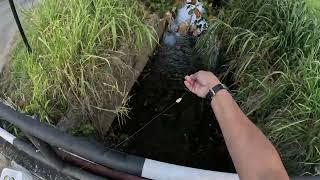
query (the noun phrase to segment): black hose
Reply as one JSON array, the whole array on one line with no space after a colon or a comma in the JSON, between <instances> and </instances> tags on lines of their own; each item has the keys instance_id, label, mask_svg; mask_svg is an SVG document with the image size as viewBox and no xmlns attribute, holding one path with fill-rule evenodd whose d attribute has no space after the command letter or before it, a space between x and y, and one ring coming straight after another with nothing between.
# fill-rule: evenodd
<instances>
[{"instance_id":1,"label":"black hose","mask_svg":"<svg viewBox=\"0 0 320 180\"><path fill-rule=\"evenodd\" d=\"M29 144L21 140L17 139L15 139L13 145L18 149L26 153L35 159L55 169L57 169L56 164L50 161L45 158L33 147ZM64 165L60 167L63 167L58 169L58 172L60 172L75 178L82 179L99 180L104 178L101 178L86 172L77 167L69 166L64 164ZM301 176L299 177L293 177L289 179L291 180L319 180L320 178L317 176ZM133 177L129 176L125 179L136 179ZM125 174L124 174L120 176L122 177L123 176L124 178ZM116 174L117 176L118 178L118 174ZM113 170L108 170L111 171Z\"/></svg>"},{"instance_id":2,"label":"black hose","mask_svg":"<svg viewBox=\"0 0 320 180\"><path fill-rule=\"evenodd\" d=\"M40 152L38 152L36 148L35 148L29 144L21 140L17 139L15 139L13 143L13 146L22 151L28 154L28 155L44 164L56 169L55 164L52 163L45 158L44 158ZM82 169L70 165L64 164L62 168L58 171L66 175L82 180L104 180L107 178L103 178L92 174L82 170Z\"/></svg>"},{"instance_id":3,"label":"black hose","mask_svg":"<svg viewBox=\"0 0 320 180\"><path fill-rule=\"evenodd\" d=\"M25 134L35 147L39 150L43 157L47 159L49 161L54 165L54 169L58 170L56 171L60 171L63 169L64 165L63 161L59 158L55 151L54 152L50 145L30 135L26 133Z\"/></svg>"},{"instance_id":4,"label":"black hose","mask_svg":"<svg viewBox=\"0 0 320 180\"><path fill-rule=\"evenodd\" d=\"M76 166L80 167L84 170L86 170L95 174L105 177L109 177L110 179L117 180L146 180L145 178L131 175L126 173L117 171L93 162L78 157L64 151L62 151L58 149L56 149L57 154L66 162L68 162Z\"/></svg>"},{"instance_id":5,"label":"black hose","mask_svg":"<svg viewBox=\"0 0 320 180\"><path fill-rule=\"evenodd\" d=\"M28 52L32 52L32 50L30 46L26 36L23 29L17 13L13 0L9 0L10 7L14 17L16 23L18 27L20 33L22 37L24 43L27 48Z\"/></svg>"},{"instance_id":6,"label":"black hose","mask_svg":"<svg viewBox=\"0 0 320 180\"><path fill-rule=\"evenodd\" d=\"M88 142L83 139L76 137L71 136L61 131L51 127L47 124L41 123L37 120L32 118L29 116L24 115L1 103L0 104L0 118L9 122L13 124L21 129L25 132L38 138L50 144L64 149L81 156L96 163L121 171L138 176L142 176L142 169L144 164L145 158L129 155L125 153L105 148L97 144ZM54 165L47 160L40 154L36 152L34 148L24 142L20 140L14 140L14 145L19 149L25 152L36 159L53 167ZM77 173L85 173L83 172L77 172L80 170L74 167L66 166L62 172L71 176L80 175ZM299 177L292 177L291 180L313 180L320 179L318 176L313 177L309 176L303 176ZM69 174L74 173L76 174Z\"/></svg>"},{"instance_id":7,"label":"black hose","mask_svg":"<svg viewBox=\"0 0 320 180\"><path fill-rule=\"evenodd\" d=\"M22 130L22 131L40 139L54 146L60 147L70 152L74 153L87 159L113 169L117 170L138 176L141 176L145 158L138 157L121 152L109 149L95 143L90 143L83 139L78 137L74 137L68 134L50 126L30 117L20 113L14 110L10 107L0 102L0 119L6 120Z\"/></svg>"}]
</instances>

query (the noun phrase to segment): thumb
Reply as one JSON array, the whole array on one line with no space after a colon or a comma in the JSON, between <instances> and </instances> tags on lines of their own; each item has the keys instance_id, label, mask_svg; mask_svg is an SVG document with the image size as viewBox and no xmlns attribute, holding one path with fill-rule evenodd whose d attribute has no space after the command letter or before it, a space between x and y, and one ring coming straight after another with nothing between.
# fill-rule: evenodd
<instances>
[{"instance_id":1,"label":"thumb","mask_svg":"<svg viewBox=\"0 0 320 180\"><path fill-rule=\"evenodd\" d=\"M184 81L184 83L188 90L193 93L197 95L196 88L195 90L194 84L193 84L189 81L185 80L187 81Z\"/></svg>"},{"instance_id":2,"label":"thumb","mask_svg":"<svg viewBox=\"0 0 320 180\"><path fill-rule=\"evenodd\" d=\"M189 81L185 80L184 83L187 88L191 91L192 87L191 83Z\"/></svg>"}]
</instances>

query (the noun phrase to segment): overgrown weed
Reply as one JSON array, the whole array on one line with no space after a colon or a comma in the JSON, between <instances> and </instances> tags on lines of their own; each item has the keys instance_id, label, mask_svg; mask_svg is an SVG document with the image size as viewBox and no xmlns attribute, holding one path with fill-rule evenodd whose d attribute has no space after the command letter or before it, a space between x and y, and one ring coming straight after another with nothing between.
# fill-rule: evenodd
<instances>
[{"instance_id":1,"label":"overgrown weed","mask_svg":"<svg viewBox=\"0 0 320 180\"><path fill-rule=\"evenodd\" d=\"M129 64L125 59L121 59L116 55L122 44L129 48L137 51L144 45L154 43L156 39L152 28L146 25L144 21L147 15L143 5L134 0L65 0L59 1L43 0L35 9L26 13L27 35L34 52L29 54L19 43L13 54L9 69L10 74L3 95L8 98L21 110L28 113L34 113L41 119L54 124L69 111L78 112L79 121L91 121L101 134L105 133L112 121L112 113L120 116L128 116L128 109L127 105L128 95L127 83L133 80L136 74ZM118 123L124 123L120 119Z\"/></svg>"},{"instance_id":2,"label":"overgrown weed","mask_svg":"<svg viewBox=\"0 0 320 180\"><path fill-rule=\"evenodd\" d=\"M220 67L225 70L224 77L232 77L237 88L234 92L234 96L251 119L262 128L279 150L287 168L291 174L302 174L307 173L316 174L315 168L320 164L320 143L319 139L320 117L319 107L320 103L319 69L320 51L320 32L319 17L303 1L281 0L231 0L220 12L218 19L214 20L206 33L197 44L199 52L210 58L205 59L208 64L216 64L215 60L216 48L220 48L223 53L224 66Z\"/></svg>"}]
</instances>

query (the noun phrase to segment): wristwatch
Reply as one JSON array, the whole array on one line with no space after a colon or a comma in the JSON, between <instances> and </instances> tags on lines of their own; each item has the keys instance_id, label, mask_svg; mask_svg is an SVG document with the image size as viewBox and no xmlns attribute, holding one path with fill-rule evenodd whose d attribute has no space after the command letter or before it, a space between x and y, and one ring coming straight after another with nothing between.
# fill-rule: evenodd
<instances>
[{"instance_id":1,"label":"wristwatch","mask_svg":"<svg viewBox=\"0 0 320 180\"><path fill-rule=\"evenodd\" d=\"M209 91L206 96L206 99L210 100L211 102L212 100L219 91L224 89L228 90L228 88L223 84L218 84L216 85L210 89L209 90Z\"/></svg>"}]
</instances>

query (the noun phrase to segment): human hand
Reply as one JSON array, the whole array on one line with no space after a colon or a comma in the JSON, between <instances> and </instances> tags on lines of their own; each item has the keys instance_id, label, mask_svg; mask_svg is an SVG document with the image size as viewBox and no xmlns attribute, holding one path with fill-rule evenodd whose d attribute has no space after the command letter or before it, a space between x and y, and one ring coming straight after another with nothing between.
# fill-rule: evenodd
<instances>
[{"instance_id":1,"label":"human hand","mask_svg":"<svg viewBox=\"0 0 320 180\"><path fill-rule=\"evenodd\" d=\"M185 86L193 93L200 97L204 98L207 94L211 88L220 83L219 79L212 73L207 71L200 71L196 73L191 75L187 75L184 82Z\"/></svg>"}]
</instances>

